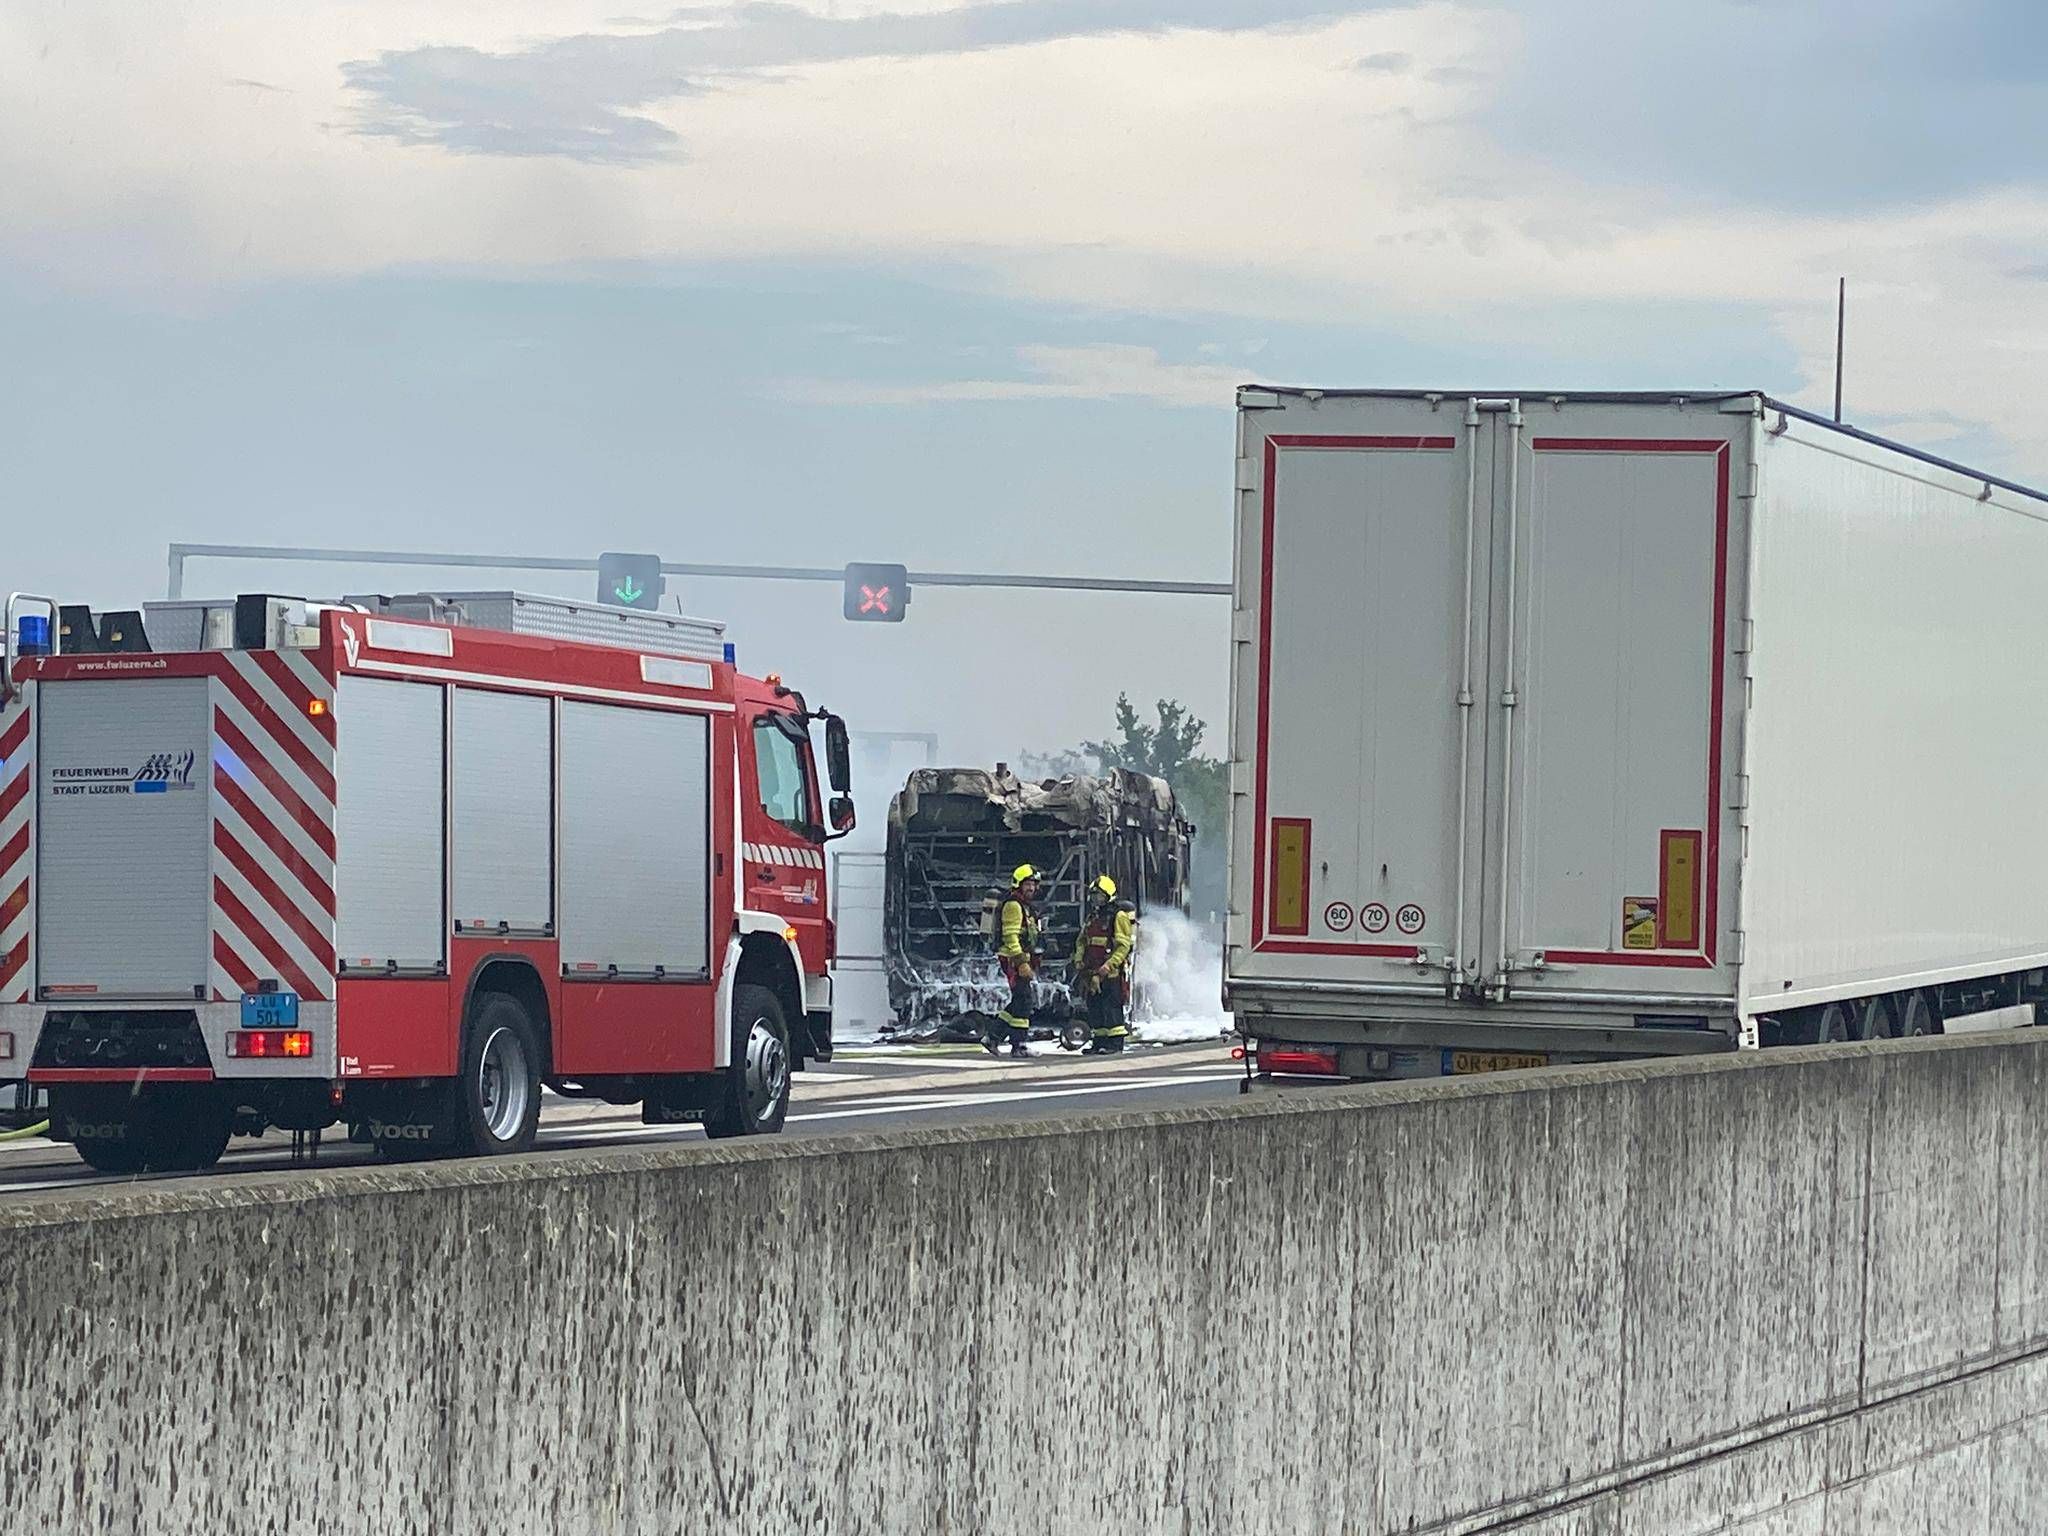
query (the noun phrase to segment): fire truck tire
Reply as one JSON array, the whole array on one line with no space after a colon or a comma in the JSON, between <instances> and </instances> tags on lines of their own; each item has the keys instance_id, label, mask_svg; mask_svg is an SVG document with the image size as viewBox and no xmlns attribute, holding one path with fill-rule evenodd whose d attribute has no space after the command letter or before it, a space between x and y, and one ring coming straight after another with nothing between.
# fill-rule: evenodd
<instances>
[{"instance_id":1,"label":"fire truck tire","mask_svg":"<svg viewBox=\"0 0 2048 1536\"><path fill-rule=\"evenodd\" d=\"M735 986L733 996L731 1061L717 1106L704 1119L705 1136L715 1139L738 1136L776 1134L783 1128L790 1097L790 1034L781 1003L772 989L744 983Z\"/></svg>"},{"instance_id":2,"label":"fire truck tire","mask_svg":"<svg viewBox=\"0 0 2048 1536\"><path fill-rule=\"evenodd\" d=\"M145 1167L156 1172L196 1172L218 1164L230 1141L234 1117L232 1106L211 1090L193 1094L166 1094L155 1104L142 1145Z\"/></svg>"},{"instance_id":3,"label":"fire truck tire","mask_svg":"<svg viewBox=\"0 0 2048 1536\"><path fill-rule=\"evenodd\" d=\"M140 1120L129 1112L130 1096L123 1091L118 1096L88 1088L56 1091L52 1096L52 1119L59 1134L71 1141L82 1161L95 1171L106 1173L138 1173L143 1169L147 1147Z\"/></svg>"},{"instance_id":4,"label":"fire truck tire","mask_svg":"<svg viewBox=\"0 0 2048 1536\"><path fill-rule=\"evenodd\" d=\"M493 1155L530 1150L537 1134L541 1098L540 1057L534 1025L520 1001L502 993L480 995L465 1037L461 1069L447 1104L456 1151L466 1155Z\"/></svg>"}]
</instances>

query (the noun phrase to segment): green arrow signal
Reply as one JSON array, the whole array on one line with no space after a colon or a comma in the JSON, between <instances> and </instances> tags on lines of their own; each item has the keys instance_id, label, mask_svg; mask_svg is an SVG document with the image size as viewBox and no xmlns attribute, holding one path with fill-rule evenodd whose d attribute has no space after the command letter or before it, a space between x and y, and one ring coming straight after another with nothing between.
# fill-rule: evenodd
<instances>
[{"instance_id":1,"label":"green arrow signal","mask_svg":"<svg viewBox=\"0 0 2048 1536\"><path fill-rule=\"evenodd\" d=\"M622 582L614 586L614 593L621 603L629 605L635 602L643 595L645 589L641 588L632 576L628 575Z\"/></svg>"}]
</instances>

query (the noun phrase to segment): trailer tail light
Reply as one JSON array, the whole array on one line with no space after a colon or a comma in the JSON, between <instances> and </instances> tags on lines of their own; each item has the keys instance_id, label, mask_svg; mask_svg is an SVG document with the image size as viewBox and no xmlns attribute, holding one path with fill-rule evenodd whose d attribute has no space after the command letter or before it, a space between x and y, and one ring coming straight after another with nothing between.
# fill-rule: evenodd
<instances>
[{"instance_id":1,"label":"trailer tail light","mask_svg":"<svg viewBox=\"0 0 2048 1536\"><path fill-rule=\"evenodd\" d=\"M265 1030L231 1031L227 1037L227 1054L232 1058L310 1058L313 1053L313 1034L309 1031Z\"/></svg>"},{"instance_id":2,"label":"trailer tail light","mask_svg":"<svg viewBox=\"0 0 2048 1536\"><path fill-rule=\"evenodd\" d=\"M1259 1072L1297 1075L1338 1076L1337 1052L1296 1047L1261 1047L1257 1053L1256 1062Z\"/></svg>"}]
</instances>

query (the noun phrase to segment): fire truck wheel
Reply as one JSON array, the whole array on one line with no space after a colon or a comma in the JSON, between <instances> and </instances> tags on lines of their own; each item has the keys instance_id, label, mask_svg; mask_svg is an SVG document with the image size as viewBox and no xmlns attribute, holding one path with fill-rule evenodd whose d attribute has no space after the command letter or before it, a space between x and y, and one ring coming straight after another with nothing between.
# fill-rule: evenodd
<instances>
[{"instance_id":1,"label":"fire truck wheel","mask_svg":"<svg viewBox=\"0 0 2048 1536\"><path fill-rule=\"evenodd\" d=\"M732 1058L719 1105L704 1121L706 1137L715 1138L778 1133L783 1127L791 1089L789 1031L779 999L770 989L741 983L734 988L732 1011Z\"/></svg>"},{"instance_id":2,"label":"fire truck wheel","mask_svg":"<svg viewBox=\"0 0 2048 1536\"><path fill-rule=\"evenodd\" d=\"M146 1144L139 1118L131 1113L132 1096L123 1090L115 1095L89 1088L55 1092L52 1096L52 1117L60 1134L71 1140L79 1156L90 1168L102 1173L137 1173L143 1169Z\"/></svg>"},{"instance_id":3,"label":"fire truck wheel","mask_svg":"<svg viewBox=\"0 0 2048 1536\"><path fill-rule=\"evenodd\" d=\"M466 1035L461 1072L455 1086L454 1127L462 1152L479 1155L526 1151L533 1145L539 1121L541 1090L536 1032L522 1003L501 993L482 997Z\"/></svg>"},{"instance_id":4,"label":"fire truck wheel","mask_svg":"<svg viewBox=\"0 0 2048 1536\"><path fill-rule=\"evenodd\" d=\"M230 1142L233 1122L233 1106L211 1090L188 1094L166 1094L157 1101L143 1145L144 1164L149 1170L161 1172L193 1172L210 1168L219 1162Z\"/></svg>"}]
</instances>

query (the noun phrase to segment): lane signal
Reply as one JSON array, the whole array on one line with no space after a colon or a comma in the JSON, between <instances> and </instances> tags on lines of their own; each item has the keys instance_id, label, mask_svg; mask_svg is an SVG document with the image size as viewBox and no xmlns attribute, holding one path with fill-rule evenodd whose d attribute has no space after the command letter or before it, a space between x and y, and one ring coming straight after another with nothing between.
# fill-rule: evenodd
<instances>
[{"instance_id":1,"label":"lane signal","mask_svg":"<svg viewBox=\"0 0 2048 1536\"><path fill-rule=\"evenodd\" d=\"M845 566L843 590L843 616L851 622L901 623L912 594L906 568L897 564L856 563Z\"/></svg>"}]
</instances>

